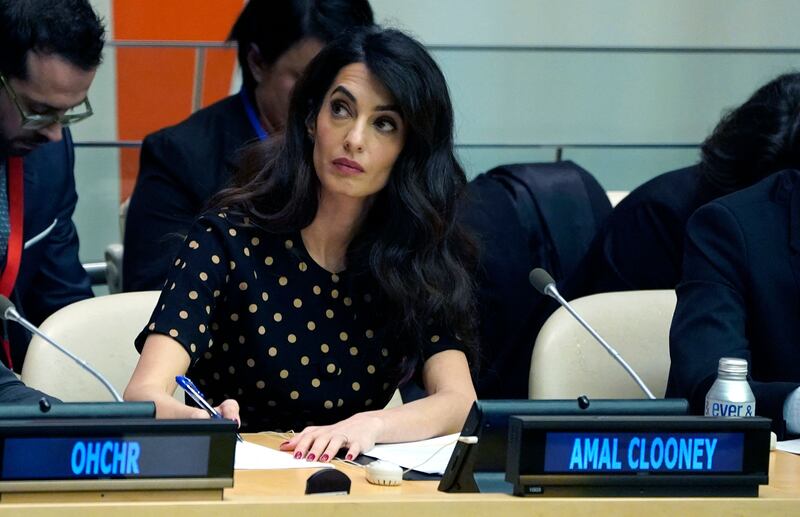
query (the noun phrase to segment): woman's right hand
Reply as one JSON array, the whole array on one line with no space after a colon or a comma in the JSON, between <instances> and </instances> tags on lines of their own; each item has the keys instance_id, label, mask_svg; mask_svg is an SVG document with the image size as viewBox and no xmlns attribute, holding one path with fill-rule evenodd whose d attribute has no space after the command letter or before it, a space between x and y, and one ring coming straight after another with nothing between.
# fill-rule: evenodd
<instances>
[{"instance_id":1,"label":"woman's right hand","mask_svg":"<svg viewBox=\"0 0 800 517\"><path fill-rule=\"evenodd\" d=\"M173 396L176 386L175 376L185 375L189 367L190 357L180 343L168 336L161 334L152 334L147 337L138 363L124 394L125 400L142 401L155 401L157 418L183 419L188 418L209 418L210 416L205 410L187 405ZM224 418L234 420L240 425L239 406L236 400L226 399L215 408Z\"/></svg>"},{"instance_id":2,"label":"woman's right hand","mask_svg":"<svg viewBox=\"0 0 800 517\"><path fill-rule=\"evenodd\" d=\"M240 408L238 402L234 399L227 399L214 408L224 419L233 420L237 422L237 426L241 427L241 422L239 414ZM193 412L191 417L199 419L210 418L210 416L208 412L200 408L192 408Z\"/></svg>"}]
</instances>

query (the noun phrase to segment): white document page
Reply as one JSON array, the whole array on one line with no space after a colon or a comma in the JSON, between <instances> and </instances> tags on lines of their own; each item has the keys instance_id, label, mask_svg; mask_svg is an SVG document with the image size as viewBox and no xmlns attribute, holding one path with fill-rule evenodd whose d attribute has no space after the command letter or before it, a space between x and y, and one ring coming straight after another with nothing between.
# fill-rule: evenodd
<instances>
[{"instance_id":1,"label":"white document page","mask_svg":"<svg viewBox=\"0 0 800 517\"><path fill-rule=\"evenodd\" d=\"M800 454L800 439L792 439L794 440L781 441L777 442L776 449L780 450L794 454Z\"/></svg>"},{"instance_id":2,"label":"white document page","mask_svg":"<svg viewBox=\"0 0 800 517\"><path fill-rule=\"evenodd\" d=\"M334 468L330 463L311 462L294 458L291 453L276 450L249 442L241 442L237 441L236 446L234 470L266 470L285 469L308 468Z\"/></svg>"},{"instance_id":3,"label":"white document page","mask_svg":"<svg viewBox=\"0 0 800 517\"><path fill-rule=\"evenodd\" d=\"M404 468L408 468L429 474L443 474L455 447L460 433L448 435L421 441L378 445L363 454L393 463Z\"/></svg>"}]
</instances>

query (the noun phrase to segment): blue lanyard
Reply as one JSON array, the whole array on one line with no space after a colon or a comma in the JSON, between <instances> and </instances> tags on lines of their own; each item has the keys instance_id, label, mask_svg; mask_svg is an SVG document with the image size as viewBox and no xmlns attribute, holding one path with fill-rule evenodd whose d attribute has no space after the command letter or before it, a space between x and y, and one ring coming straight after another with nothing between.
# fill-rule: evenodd
<instances>
[{"instance_id":1,"label":"blue lanyard","mask_svg":"<svg viewBox=\"0 0 800 517\"><path fill-rule=\"evenodd\" d=\"M243 87L238 94L242 100L249 122L260 140L265 140L269 136L263 127L249 98Z\"/></svg>"}]
</instances>

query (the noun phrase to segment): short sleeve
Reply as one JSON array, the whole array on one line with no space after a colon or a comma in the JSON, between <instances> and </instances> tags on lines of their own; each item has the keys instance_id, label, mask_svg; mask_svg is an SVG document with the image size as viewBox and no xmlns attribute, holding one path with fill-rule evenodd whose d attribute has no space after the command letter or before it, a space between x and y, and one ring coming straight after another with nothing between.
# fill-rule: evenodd
<instances>
[{"instance_id":1,"label":"short sleeve","mask_svg":"<svg viewBox=\"0 0 800 517\"><path fill-rule=\"evenodd\" d=\"M140 352L148 335L155 333L166 335L178 341L189 354L193 364L212 344L210 323L221 295L225 290L228 279L230 257L225 244L230 235L235 235L236 230L225 222L225 214L200 217L190 229L177 257L171 265L167 279L156 307L147 326L135 340L136 349Z\"/></svg>"},{"instance_id":2,"label":"short sleeve","mask_svg":"<svg viewBox=\"0 0 800 517\"><path fill-rule=\"evenodd\" d=\"M424 360L426 361L435 354L448 350L458 350L468 355L468 349L461 341L449 334L430 327L424 336L425 341L422 346Z\"/></svg>"}]
</instances>

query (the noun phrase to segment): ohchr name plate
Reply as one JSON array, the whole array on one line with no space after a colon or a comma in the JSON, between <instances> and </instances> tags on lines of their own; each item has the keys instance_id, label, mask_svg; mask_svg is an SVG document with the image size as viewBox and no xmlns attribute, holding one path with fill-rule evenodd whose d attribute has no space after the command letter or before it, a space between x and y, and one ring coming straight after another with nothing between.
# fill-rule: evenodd
<instances>
[{"instance_id":1,"label":"ohchr name plate","mask_svg":"<svg viewBox=\"0 0 800 517\"><path fill-rule=\"evenodd\" d=\"M232 486L235 443L235 422L219 420L165 420L120 418L114 419L0 421L0 492L19 492L89 490L147 490L214 489Z\"/></svg>"},{"instance_id":2,"label":"ohchr name plate","mask_svg":"<svg viewBox=\"0 0 800 517\"><path fill-rule=\"evenodd\" d=\"M657 417L533 417L515 416L510 419L506 480L514 484L515 495L562 496L568 495L671 496L757 496L759 484L766 484L769 460L770 420L761 418Z\"/></svg>"}]
</instances>

